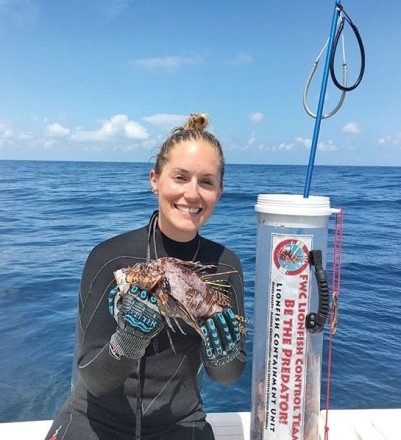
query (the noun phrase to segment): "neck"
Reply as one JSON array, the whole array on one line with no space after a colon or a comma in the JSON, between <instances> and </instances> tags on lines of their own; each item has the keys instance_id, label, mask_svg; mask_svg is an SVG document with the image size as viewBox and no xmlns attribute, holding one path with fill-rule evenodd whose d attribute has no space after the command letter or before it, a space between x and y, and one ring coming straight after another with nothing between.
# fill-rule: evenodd
<instances>
[{"instance_id":1,"label":"neck","mask_svg":"<svg viewBox=\"0 0 401 440\"><path fill-rule=\"evenodd\" d=\"M184 241L180 241L167 235L158 227L157 218L157 212L155 212L150 220L149 229L149 237L153 243L151 246L153 248L154 258L157 258L165 256L169 256L181 259L187 261L196 261L201 244L201 238L198 233L190 239Z\"/></svg>"},{"instance_id":2,"label":"neck","mask_svg":"<svg viewBox=\"0 0 401 440\"><path fill-rule=\"evenodd\" d=\"M157 220L157 225L160 231L166 236L170 239L179 242L184 243L189 242L196 238L199 232L194 228L191 227L189 230L181 229L174 227L162 216L158 215Z\"/></svg>"}]
</instances>

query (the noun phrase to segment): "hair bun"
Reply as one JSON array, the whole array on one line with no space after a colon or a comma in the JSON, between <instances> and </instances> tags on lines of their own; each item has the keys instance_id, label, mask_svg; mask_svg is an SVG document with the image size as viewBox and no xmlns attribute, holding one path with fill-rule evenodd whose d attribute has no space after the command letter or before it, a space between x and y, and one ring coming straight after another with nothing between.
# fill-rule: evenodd
<instances>
[{"instance_id":1,"label":"hair bun","mask_svg":"<svg viewBox=\"0 0 401 440\"><path fill-rule=\"evenodd\" d=\"M206 114L201 113L199 114L190 114L185 125L183 127L184 130L201 130L205 129L208 125L210 120L208 115Z\"/></svg>"}]
</instances>

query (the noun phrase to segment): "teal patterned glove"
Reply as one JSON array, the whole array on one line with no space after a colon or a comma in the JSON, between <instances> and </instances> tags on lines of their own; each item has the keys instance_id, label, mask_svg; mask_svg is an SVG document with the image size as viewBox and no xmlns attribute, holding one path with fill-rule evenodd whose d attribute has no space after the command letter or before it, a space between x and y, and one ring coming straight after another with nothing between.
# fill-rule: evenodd
<instances>
[{"instance_id":1,"label":"teal patterned glove","mask_svg":"<svg viewBox=\"0 0 401 440\"><path fill-rule=\"evenodd\" d=\"M152 295L149 295L147 291L139 289L138 286L132 286L129 292L122 296L119 291L118 287L111 290L109 294L109 312L116 320L118 325L116 333L112 335L110 343L110 352L114 357L118 358L122 355L126 357L136 359L142 356L151 339L159 333L163 327L163 320L158 308L156 297Z\"/></svg>"},{"instance_id":2,"label":"teal patterned glove","mask_svg":"<svg viewBox=\"0 0 401 440\"><path fill-rule=\"evenodd\" d=\"M213 317L209 318L201 328L203 339L201 349L201 358L206 367L219 367L229 363L241 356L240 347L240 342L242 338L238 322L231 308L225 308L222 312L216 313Z\"/></svg>"}]
</instances>

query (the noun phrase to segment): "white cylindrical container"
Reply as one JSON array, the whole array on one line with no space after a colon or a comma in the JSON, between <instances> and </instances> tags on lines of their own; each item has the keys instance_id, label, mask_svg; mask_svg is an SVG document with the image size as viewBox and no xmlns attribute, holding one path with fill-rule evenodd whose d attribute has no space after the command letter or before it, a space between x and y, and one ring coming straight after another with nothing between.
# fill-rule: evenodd
<instances>
[{"instance_id":1,"label":"white cylindrical container","mask_svg":"<svg viewBox=\"0 0 401 440\"><path fill-rule=\"evenodd\" d=\"M300 195L276 194L263 194L258 196L256 208L258 220L257 235L253 352L251 430L251 440L318 440L320 401L321 361L323 342L322 327L306 329L307 317L313 320L321 306L318 284L314 278L313 256L320 253L323 267L326 259L328 218L335 210L330 208L330 198L313 196L306 198ZM325 273L321 266L319 274Z\"/></svg>"}]
</instances>

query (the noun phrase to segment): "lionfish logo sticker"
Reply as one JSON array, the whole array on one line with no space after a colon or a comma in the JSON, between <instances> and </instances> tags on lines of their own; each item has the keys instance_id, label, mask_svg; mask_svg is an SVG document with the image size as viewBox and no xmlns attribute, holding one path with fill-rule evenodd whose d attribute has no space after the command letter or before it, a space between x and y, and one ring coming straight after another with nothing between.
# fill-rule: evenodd
<instances>
[{"instance_id":1,"label":"lionfish logo sticker","mask_svg":"<svg viewBox=\"0 0 401 440\"><path fill-rule=\"evenodd\" d=\"M295 239L285 239L279 243L274 250L274 261L275 265L279 270L287 275L297 275L304 271L310 261L308 257L309 253L307 246L302 241Z\"/></svg>"}]
</instances>

